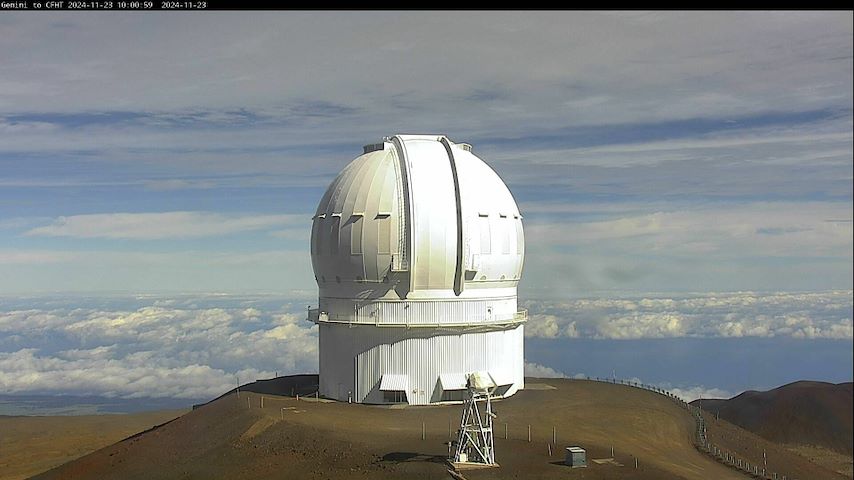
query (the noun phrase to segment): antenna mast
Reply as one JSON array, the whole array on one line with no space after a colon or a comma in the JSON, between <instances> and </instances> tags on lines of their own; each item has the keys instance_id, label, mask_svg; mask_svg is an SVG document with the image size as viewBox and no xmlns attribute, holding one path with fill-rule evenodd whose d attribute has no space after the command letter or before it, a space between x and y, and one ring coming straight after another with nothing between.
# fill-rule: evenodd
<instances>
[{"instance_id":1,"label":"antenna mast","mask_svg":"<svg viewBox=\"0 0 854 480\"><path fill-rule=\"evenodd\" d=\"M464 405L454 459L454 463L469 464L479 464L487 466L499 466L495 461L493 426L493 420L497 415L492 412L491 399L496 386L487 372L475 372L467 376L467 388L469 396Z\"/></svg>"}]
</instances>

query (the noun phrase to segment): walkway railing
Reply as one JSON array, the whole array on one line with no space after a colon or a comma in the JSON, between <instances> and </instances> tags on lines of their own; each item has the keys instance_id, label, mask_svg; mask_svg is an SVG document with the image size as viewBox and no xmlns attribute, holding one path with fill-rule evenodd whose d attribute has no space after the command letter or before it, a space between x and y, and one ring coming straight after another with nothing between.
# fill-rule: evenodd
<instances>
[{"instance_id":1,"label":"walkway railing","mask_svg":"<svg viewBox=\"0 0 854 480\"><path fill-rule=\"evenodd\" d=\"M356 320L352 315L336 315L316 309L308 309L307 320L314 323L341 324L356 326L365 325L369 326L399 328L434 328L438 329L449 328L471 330L485 330L502 329L527 323L529 313L524 309L508 315L496 315L493 319L484 321L479 320L468 322L437 322L431 323L413 322L373 321L369 322Z\"/></svg>"},{"instance_id":2,"label":"walkway railing","mask_svg":"<svg viewBox=\"0 0 854 480\"><path fill-rule=\"evenodd\" d=\"M748 475L758 479L769 480L798 480L775 472L769 472L765 466L755 461L752 462L740 457L731 451L720 447L708 440L705 421L702 415L702 411L699 407L692 405L674 393L656 386L627 380L592 377L586 377L587 380L624 385L651 391L669 397L694 417L695 427L693 439L694 446L701 452L710 456L717 461Z\"/></svg>"}]
</instances>

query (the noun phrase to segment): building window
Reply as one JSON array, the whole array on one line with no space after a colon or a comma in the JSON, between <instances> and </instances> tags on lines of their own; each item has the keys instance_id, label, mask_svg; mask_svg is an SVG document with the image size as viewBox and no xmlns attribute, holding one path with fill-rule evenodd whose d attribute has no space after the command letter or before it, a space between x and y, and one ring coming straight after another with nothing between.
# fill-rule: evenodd
<instances>
[{"instance_id":1,"label":"building window","mask_svg":"<svg viewBox=\"0 0 854 480\"><path fill-rule=\"evenodd\" d=\"M466 390L443 390L441 401L466 401Z\"/></svg>"},{"instance_id":2,"label":"building window","mask_svg":"<svg viewBox=\"0 0 854 480\"><path fill-rule=\"evenodd\" d=\"M389 391L383 391L383 399L385 403L408 403L407 397L405 391L397 390L393 390Z\"/></svg>"}]
</instances>

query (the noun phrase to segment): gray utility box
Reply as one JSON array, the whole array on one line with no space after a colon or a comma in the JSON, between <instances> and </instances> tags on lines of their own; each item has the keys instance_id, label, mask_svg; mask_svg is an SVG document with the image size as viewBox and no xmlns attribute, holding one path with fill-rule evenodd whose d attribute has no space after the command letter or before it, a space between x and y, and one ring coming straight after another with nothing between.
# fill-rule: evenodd
<instances>
[{"instance_id":1,"label":"gray utility box","mask_svg":"<svg viewBox=\"0 0 854 480\"><path fill-rule=\"evenodd\" d=\"M586 451L582 448L577 446L566 447L565 464L574 468L587 467L586 455Z\"/></svg>"}]
</instances>

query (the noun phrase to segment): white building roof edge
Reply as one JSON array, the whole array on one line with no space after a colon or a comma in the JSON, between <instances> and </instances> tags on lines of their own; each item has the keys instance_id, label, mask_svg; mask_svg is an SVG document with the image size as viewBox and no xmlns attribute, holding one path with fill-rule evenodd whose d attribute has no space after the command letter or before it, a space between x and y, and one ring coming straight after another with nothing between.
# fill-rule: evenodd
<instances>
[{"instance_id":1,"label":"white building roof edge","mask_svg":"<svg viewBox=\"0 0 854 480\"><path fill-rule=\"evenodd\" d=\"M460 390L467 390L467 381L465 373L441 373L439 376L440 385L443 391Z\"/></svg>"},{"instance_id":2,"label":"white building roof edge","mask_svg":"<svg viewBox=\"0 0 854 480\"><path fill-rule=\"evenodd\" d=\"M380 391L408 391L409 387L408 375L396 374L383 374L380 384Z\"/></svg>"}]
</instances>

